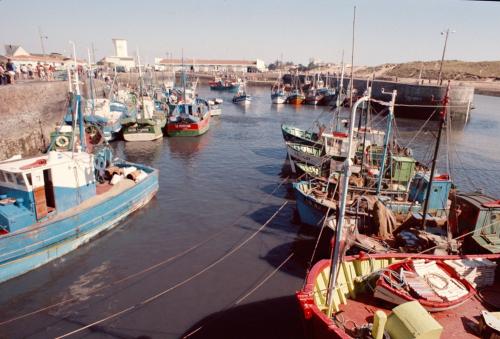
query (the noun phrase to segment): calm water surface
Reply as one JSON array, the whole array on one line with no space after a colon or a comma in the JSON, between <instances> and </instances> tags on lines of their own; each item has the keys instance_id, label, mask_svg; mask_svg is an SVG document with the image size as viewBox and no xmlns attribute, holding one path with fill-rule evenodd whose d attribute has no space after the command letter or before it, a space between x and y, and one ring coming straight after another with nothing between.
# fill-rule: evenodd
<instances>
[{"instance_id":1,"label":"calm water surface","mask_svg":"<svg viewBox=\"0 0 500 339\"><path fill-rule=\"evenodd\" d=\"M147 206L131 216L117 228L59 260L0 286L0 321L14 317L66 299L77 298L75 301L0 327L0 338L39 338L56 337L120 311L168 289L196 274L222 257L246 239L270 218L284 202L289 201L266 227L239 250L203 273L149 303L74 336L89 338L132 338L143 336L158 338L178 338L197 329L192 338L302 338L301 317L292 294L301 287L315 239L315 230L294 222L294 201L289 185L277 186L289 176L280 128L280 123L291 123L307 128L318 115L329 116L322 108L281 106L271 106L267 88L249 88L256 99L247 109L231 104L231 94L216 93L202 87L200 96L223 96L223 116L213 119L208 134L198 138L168 138L152 143L113 143L117 155L132 161L146 163L160 169L160 189L156 198ZM476 106L469 124L454 126L449 149L452 177L462 190L482 190L496 197L500 196L500 125L499 98L476 96ZM417 136L412 144L416 157L428 162L435 132L424 132ZM403 145L413 138L423 121L397 120L397 135ZM165 264L110 288L93 291L177 255L179 256ZM290 254L294 255L265 284L246 297L251 290L278 267ZM446 160L444 151L440 158L441 169L445 170ZM191 248L190 253L179 254Z\"/></svg>"}]
</instances>

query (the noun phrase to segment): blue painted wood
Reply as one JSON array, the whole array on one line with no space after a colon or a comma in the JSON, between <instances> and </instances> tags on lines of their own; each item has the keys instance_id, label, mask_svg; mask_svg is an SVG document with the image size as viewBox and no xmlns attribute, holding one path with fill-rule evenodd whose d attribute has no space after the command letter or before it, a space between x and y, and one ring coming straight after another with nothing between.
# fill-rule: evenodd
<instances>
[{"instance_id":1,"label":"blue painted wood","mask_svg":"<svg viewBox=\"0 0 500 339\"><path fill-rule=\"evenodd\" d=\"M87 242L100 233L112 228L128 215L148 202L158 190L158 170L136 164L126 164L134 166L145 171L149 174L144 180L105 201L99 201L85 208L75 207L63 213L59 213L53 217L15 232L0 236L0 282L16 277L60 257Z\"/></svg>"}]
</instances>

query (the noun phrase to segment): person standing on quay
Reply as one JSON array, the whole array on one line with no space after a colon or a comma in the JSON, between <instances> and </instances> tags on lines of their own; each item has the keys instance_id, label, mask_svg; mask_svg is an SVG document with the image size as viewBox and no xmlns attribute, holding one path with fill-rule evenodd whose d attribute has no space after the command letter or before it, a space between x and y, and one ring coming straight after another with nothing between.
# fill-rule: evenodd
<instances>
[{"instance_id":1,"label":"person standing on quay","mask_svg":"<svg viewBox=\"0 0 500 339\"><path fill-rule=\"evenodd\" d=\"M5 85L6 83L5 66L3 63L0 63L0 85Z\"/></svg>"},{"instance_id":2,"label":"person standing on quay","mask_svg":"<svg viewBox=\"0 0 500 339\"><path fill-rule=\"evenodd\" d=\"M15 83L15 79L16 69L15 64L10 60L12 59L8 59L8 61L6 65L6 70L8 78L8 83L13 84Z\"/></svg>"}]
</instances>

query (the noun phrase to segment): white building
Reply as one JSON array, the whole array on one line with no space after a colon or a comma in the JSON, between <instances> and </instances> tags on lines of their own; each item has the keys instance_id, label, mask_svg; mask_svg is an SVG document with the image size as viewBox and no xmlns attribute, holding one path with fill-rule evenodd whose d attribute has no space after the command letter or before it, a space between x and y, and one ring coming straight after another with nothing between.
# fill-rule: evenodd
<instances>
[{"instance_id":1,"label":"white building","mask_svg":"<svg viewBox=\"0 0 500 339\"><path fill-rule=\"evenodd\" d=\"M122 67L125 71L129 71L131 69L136 67L135 59L133 57L129 57L128 55L127 40L114 38L112 39L114 46L115 51L115 55L106 57L99 61L99 64L103 64L108 65L112 67Z\"/></svg>"},{"instance_id":2,"label":"white building","mask_svg":"<svg viewBox=\"0 0 500 339\"><path fill-rule=\"evenodd\" d=\"M181 59L169 59L155 58L155 70L173 69L175 71L181 71L183 66L187 70L198 72L216 73L235 72L241 73L252 72L261 72L267 70L264 61L257 59L253 61L251 60L217 60L197 59L187 58L183 60Z\"/></svg>"},{"instance_id":3,"label":"white building","mask_svg":"<svg viewBox=\"0 0 500 339\"><path fill-rule=\"evenodd\" d=\"M68 57L58 53L44 54L39 54L31 53L27 52L24 48L18 45L7 44L3 47L5 47L5 57L12 60L13 63L17 66L26 65L30 65L34 66L39 63L43 65L51 65L55 67L60 69L65 67L65 65L70 65L70 66L74 64L73 58ZM77 58L77 65L86 65L85 61Z\"/></svg>"}]
</instances>

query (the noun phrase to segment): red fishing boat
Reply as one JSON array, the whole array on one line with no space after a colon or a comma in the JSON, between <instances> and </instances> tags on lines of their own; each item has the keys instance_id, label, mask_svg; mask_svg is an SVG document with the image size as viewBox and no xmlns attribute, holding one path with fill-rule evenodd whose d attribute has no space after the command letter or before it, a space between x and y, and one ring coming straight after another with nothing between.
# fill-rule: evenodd
<instances>
[{"instance_id":1,"label":"red fishing boat","mask_svg":"<svg viewBox=\"0 0 500 339\"><path fill-rule=\"evenodd\" d=\"M203 134L208 131L210 124L210 110L206 102L207 101L197 99L193 104L178 104L175 109L169 117L166 126L167 135L172 137L179 136L198 136Z\"/></svg>"},{"instance_id":2,"label":"red fishing boat","mask_svg":"<svg viewBox=\"0 0 500 339\"><path fill-rule=\"evenodd\" d=\"M500 254L471 255L467 256L449 255L442 256L400 253L383 253L344 257L338 272L337 282L328 294L331 260L322 260L315 264L309 272L303 287L296 295L303 313L305 330L309 338L347 338L360 337L363 331L375 332L381 328L377 325L385 322L381 329L382 333L388 333L391 338L401 338L416 337L417 332L421 334L432 332L440 334L442 338L450 337L465 338L477 338L476 334L471 332L470 327L480 328L476 318L483 315L482 310L492 311L500 306L498 295L500 288L500 279L497 267L500 260ZM430 314L418 301L409 301L394 308L392 304L382 301L374 296L371 290L383 271L397 262L401 265L417 259L433 261L461 263L465 261L488 260L495 266L492 285L472 288L467 296L454 308ZM406 325L413 321L414 328L408 329ZM467 287L471 288L475 282L472 280ZM482 297L471 298L476 293ZM414 331L411 337L406 331ZM402 306L406 315L401 314ZM468 270L475 270L470 266Z\"/></svg>"}]
</instances>

